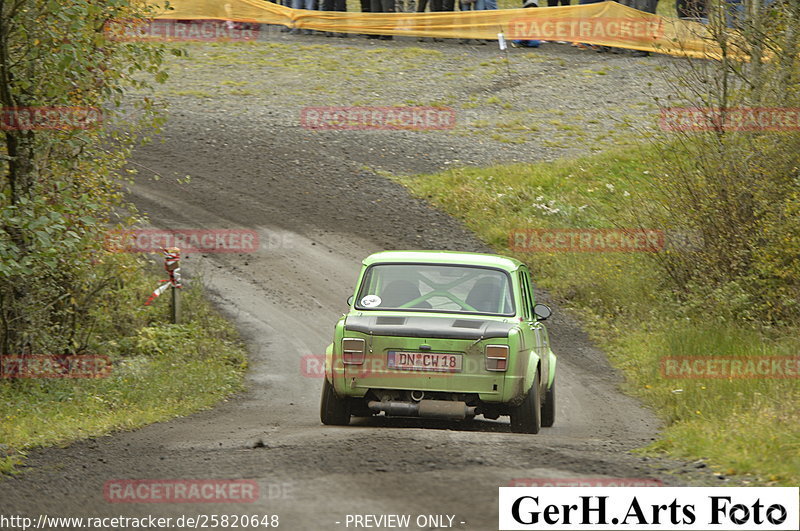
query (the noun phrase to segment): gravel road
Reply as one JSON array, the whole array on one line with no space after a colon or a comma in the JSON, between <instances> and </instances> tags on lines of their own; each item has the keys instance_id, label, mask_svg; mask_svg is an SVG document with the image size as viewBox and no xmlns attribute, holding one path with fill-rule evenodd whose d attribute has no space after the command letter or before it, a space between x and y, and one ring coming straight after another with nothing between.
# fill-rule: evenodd
<instances>
[{"instance_id":1,"label":"gravel road","mask_svg":"<svg viewBox=\"0 0 800 531\"><path fill-rule=\"evenodd\" d=\"M236 323L252 356L246 391L214 409L144 429L31 453L24 475L0 482L1 513L51 516L225 514L278 514L281 528L294 530L343 529L346 514L454 515L453 529L496 530L498 487L520 478L654 478L670 485L727 483L691 464L644 457L628 452L655 439L660 424L651 412L617 390L619 378L573 318L541 292L539 298L557 306L549 325L554 350L560 355L557 425L535 436L510 433L507 422L479 420L466 424L377 419L359 420L349 427L323 427L317 418L321 379L303 372L300 358L323 352L356 278L360 259L374 251L392 248L484 250L483 245L457 222L412 196L385 175L432 172L452 165L545 160L588 153L632 140L653 124L652 96L669 92L662 75L671 59L593 53L550 43L537 50L511 49L509 71L496 47L397 39L393 42L274 34L265 42L242 44L189 44L190 58L173 59L173 76L159 94L170 103L168 124L158 140L137 150L133 164L140 172L130 196L156 227L257 229L263 245L255 254L189 255L183 269L206 284L219 308ZM306 105L446 105L457 111L457 127L443 131L314 131L299 126L299 110ZM102 487L108 479L254 479L260 486L260 497L249 504L116 504L105 501Z\"/></svg>"}]
</instances>

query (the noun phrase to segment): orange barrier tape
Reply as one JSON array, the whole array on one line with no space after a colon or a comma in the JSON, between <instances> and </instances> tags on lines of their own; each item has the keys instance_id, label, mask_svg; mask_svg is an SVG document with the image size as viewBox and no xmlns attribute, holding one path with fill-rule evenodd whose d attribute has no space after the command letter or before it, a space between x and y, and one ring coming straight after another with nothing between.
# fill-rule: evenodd
<instances>
[{"instance_id":1,"label":"orange barrier tape","mask_svg":"<svg viewBox=\"0 0 800 531\"><path fill-rule=\"evenodd\" d=\"M181 280L180 265L180 249L175 247L163 249L165 260L164 269L169 273L169 279L162 280L163 284L156 288L144 304L147 306L151 304L153 300L163 294L169 287L182 288Z\"/></svg>"},{"instance_id":2,"label":"orange barrier tape","mask_svg":"<svg viewBox=\"0 0 800 531\"><path fill-rule=\"evenodd\" d=\"M707 29L700 23L650 14L611 1L584 5L539 8L427 13L368 13L319 11L292 9L262 0L169 0L170 10L162 9L157 18L191 20L208 19L281 25L304 29L334 32L423 37L488 39L497 39L498 32L503 32L507 39L570 41L694 57L719 58L719 49L708 37ZM152 5L162 5L151 0Z\"/></svg>"}]
</instances>

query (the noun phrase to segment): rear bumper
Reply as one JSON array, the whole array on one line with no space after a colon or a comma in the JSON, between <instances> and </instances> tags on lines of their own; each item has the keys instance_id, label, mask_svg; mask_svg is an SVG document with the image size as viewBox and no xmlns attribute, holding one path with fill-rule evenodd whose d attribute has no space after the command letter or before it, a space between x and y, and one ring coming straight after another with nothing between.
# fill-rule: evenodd
<instances>
[{"instance_id":1,"label":"rear bumper","mask_svg":"<svg viewBox=\"0 0 800 531\"><path fill-rule=\"evenodd\" d=\"M440 393L477 395L482 402L498 404L512 402L524 394L522 387L523 381L522 376L513 376L503 372L467 375L460 374L456 375L439 373L389 373L377 375L373 373L366 376L362 375L351 366L346 369L340 366L332 370L334 386L338 394L355 398L366 397L370 391L387 390L402 392L407 391L420 391Z\"/></svg>"},{"instance_id":2,"label":"rear bumper","mask_svg":"<svg viewBox=\"0 0 800 531\"><path fill-rule=\"evenodd\" d=\"M436 393L459 394L471 394L478 395L480 399L489 402L499 402L503 400L504 378L496 375L457 377L418 375L412 378L404 375L399 376L394 374L381 377L372 376L365 378L345 374L342 379L344 395L355 397L362 397L368 394L370 390L415 391L422 391Z\"/></svg>"}]
</instances>

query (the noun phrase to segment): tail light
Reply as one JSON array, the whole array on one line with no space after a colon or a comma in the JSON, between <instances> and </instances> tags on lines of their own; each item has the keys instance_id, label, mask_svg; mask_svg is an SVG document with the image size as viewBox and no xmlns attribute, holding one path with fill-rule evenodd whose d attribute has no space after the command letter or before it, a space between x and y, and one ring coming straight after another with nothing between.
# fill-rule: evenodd
<instances>
[{"instance_id":1,"label":"tail light","mask_svg":"<svg viewBox=\"0 0 800 531\"><path fill-rule=\"evenodd\" d=\"M505 345L487 345L485 349L486 365L486 370L499 372L506 371L508 366L508 360L509 348Z\"/></svg>"},{"instance_id":2,"label":"tail light","mask_svg":"<svg viewBox=\"0 0 800 531\"><path fill-rule=\"evenodd\" d=\"M360 365L364 363L365 359L365 340L358 338L344 338L342 341L343 363L347 365Z\"/></svg>"}]
</instances>

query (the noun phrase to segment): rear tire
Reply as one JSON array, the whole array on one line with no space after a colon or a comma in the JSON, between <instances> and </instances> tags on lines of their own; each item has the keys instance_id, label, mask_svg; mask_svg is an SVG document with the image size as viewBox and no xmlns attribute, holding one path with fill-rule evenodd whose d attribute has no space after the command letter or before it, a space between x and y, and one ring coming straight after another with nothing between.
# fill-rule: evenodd
<instances>
[{"instance_id":1,"label":"rear tire","mask_svg":"<svg viewBox=\"0 0 800 531\"><path fill-rule=\"evenodd\" d=\"M337 396L330 382L325 378L323 386L320 410L320 418L322 423L326 425L347 425L350 423L351 411L350 404L348 400Z\"/></svg>"},{"instance_id":2,"label":"rear tire","mask_svg":"<svg viewBox=\"0 0 800 531\"><path fill-rule=\"evenodd\" d=\"M511 414L511 431L517 433L526 433L535 434L539 432L542 423L541 418L542 405L541 405L539 385L539 378L538 371L528 393L520 405L512 409Z\"/></svg>"},{"instance_id":3,"label":"rear tire","mask_svg":"<svg viewBox=\"0 0 800 531\"><path fill-rule=\"evenodd\" d=\"M542 405L541 422L541 427L551 427L554 425L556 413L556 406L555 377L552 384L545 395L544 404Z\"/></svg>"}]
</instances>

